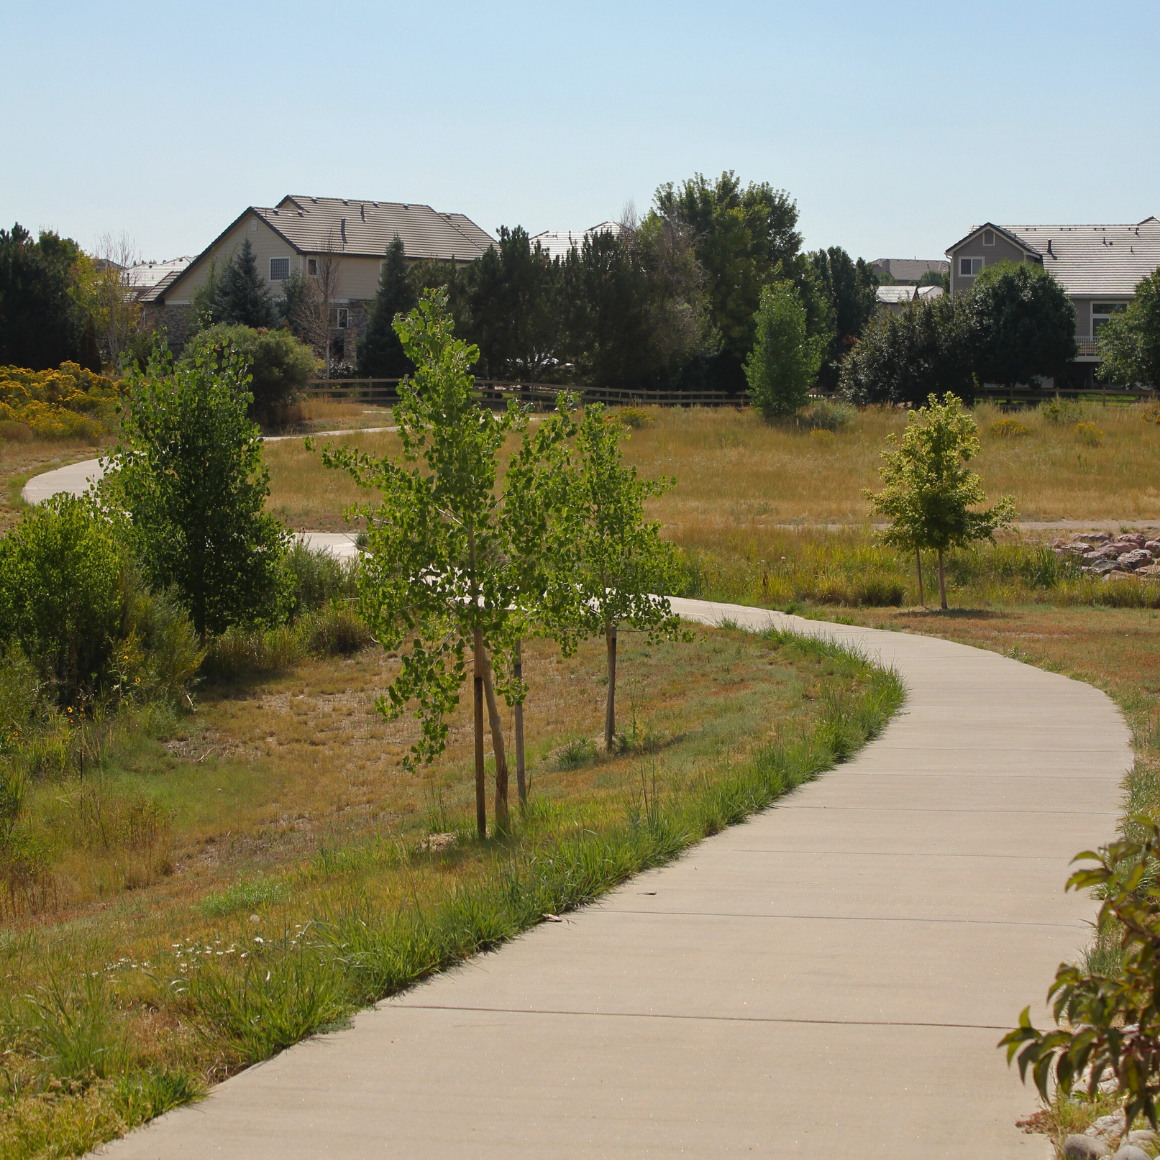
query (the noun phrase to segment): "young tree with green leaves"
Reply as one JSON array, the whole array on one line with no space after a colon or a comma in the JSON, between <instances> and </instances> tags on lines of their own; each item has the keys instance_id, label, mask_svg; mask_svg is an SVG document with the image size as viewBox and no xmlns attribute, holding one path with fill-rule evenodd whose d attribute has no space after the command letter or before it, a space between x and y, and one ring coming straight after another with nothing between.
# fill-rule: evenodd
<instances>
[{"instance_id":1,"label":"young tree with green leaves","mask_svg":"<svg viewBox=\"0 0 1160 1160\"><path fill-rule=\"evenodd\" d=\"M636 468L622 465L622 443L628 433L624 424L598 404L586 407L579 426L575 448L560 454L553 489L545 492L545 505L555 512L544 554L553 562L543 612L548 631L569 655L579 640L603 635L606 641L608 682L605 725L605 746L610 751L615 743L615 707L618 625L627 623L650 637L681 638L679 620L665 595L678 582L674 545L660 538L660 523L644 519L644 499L662 494L676 484L672 478L639 479Z\"/></svg>"},{"instance_id":2,"label":"young tree with green leaves","mask_svg":"<svg viewBox=\"0 0 1160 1160\"><path fill-rule=\"evenodd\" d=\"M993 542L996 529L1010 528L1017 517L1012 497L1003 497L995 507L979 513L970 509L986 500L980 477L965 466L980 450L975 420L963 412L959 398L949 394L941 405L933 393L924 408L909 413L907 425L900 443L892 433L887 439L898 450L883 452L884 463L880 470L885 486L880 493L864 492L874 512L892 521L883 538L887 543L916 552L921 587L921 550L937 551L941 609L947 610L943 552L984 538Z\"/></svg>"},{"instance_id":3,"label":"young tree with green leaves","mask_svg":"<svg viewBox=\"0 0 1160 1160\"><path fill-rule=\"evenodd\" d=\"M797 289L789 281L778 281L764 289L755 319L756 336L754 346L745 364L751 402L758 407L767 421L791 415L805 404L828 347L828 338L812 337L808 334L806 312Z\"/></svg>"},{"instance_id":4,"label":"young tree with green leaves","mask_svg":"<svg viewBox=\"0 0 1160 1160\"><path fill-rule=\"evenodd\" d=\"M134 369L122 422L122 439L108 460L99 493L108 510L123 518L123 534L140 560L150 585L157 590L174 587L187 607L202 641L236 623L276 623L286 610L293 579L282 568L290 537L278 519L264 510L269 493L269 472L263 460L259 427L246 415L252 400L249 369L243 357L233 349L216 358L204 351L189 364L174 367L168 351L158 342L143 373Z\"/></svg>"},{"instance_id":5,"label":"young tree with green leaves","mask_svg":"<svg viewBox=\"0 0 1160 1160\"><path fill-rule=\"evenodd\" d=\"M216 279L212 309L212 322L232 325L238 324L254 328L271 328L277 324L277 311L267 285L257 269L256 255L247 237L240 248L234 252L225 268Z\"/></svg>"},{"instance_id":6,"label":"young tree with green leaves","mask_svg":"<svg viewBox=\"0 0 1160 1160\"><path fill-rule=\"evenodd\" d=\"M364 334L357 342L357 370L361 377L401 378L413 369L393 325L396 315L409 313L416 306L417 298L409 275L403 242L396 233L387 249L376 295Z\"/></svg>"},{"instance_id":7,"label":"young tree with green leaves","mask_svg":"<svg viewBox=\"0 0 1160 1160\"><path fill-rule=\"evenodd\" d=\"M498 453L509 434L523 429L527 421L514 401L499 415L477 405L470 367L478 360L478 349L454 337L446 290L425 290L416 309L393 323L406 354L416 368L412 377L401 382L394 414L402 450L398 456L376 456L349 448L324 449L323 462L348 472L361 487L379 489L380 500L351 509L366 520L368 546L359 577L360 610L376 639L389 651L401 650L399 673L376 705L386 720L398 719L413 702L422 731L404 765L430 761L444 749L447 735L446 717L458 704L470 649L473 667L477 825L481 838L486 835L483 704L487 698L496 768L496 825L507 828L507 765L489 654L505 674L521 621L514 609L518 579L512 568L510 538L495 489Z\"/></svg>"},{"instance_id":8,"label":"young tree with green leaves","mask_svg":"<svg viewBox=\"0 0 1160 1160\"><path fill-rule=\"evenodd\" d=\"M1111 383L1128 386L1139 383L1160 385L1160 268L1137 283L1134 297L1124 313L1115 315L1099 332L1099 349L1102 360L1101 375Z\"/></svg>"}]
</instances>

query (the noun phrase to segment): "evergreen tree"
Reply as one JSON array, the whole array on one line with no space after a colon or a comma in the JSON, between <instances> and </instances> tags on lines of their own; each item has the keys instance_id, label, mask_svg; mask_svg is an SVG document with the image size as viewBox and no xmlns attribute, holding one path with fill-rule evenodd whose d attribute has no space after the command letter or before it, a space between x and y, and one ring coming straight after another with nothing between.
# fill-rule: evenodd
<instances>
[{"instance_id":1,"label":"evergreen tree","mask_svg":"<svg viewBox=\"0 0 1160 1160\"><path fill-rule=\"evenodd\" d=\"M39 241L33 243L30 233L17 223L10 231L0 229L0 363L40 370L57 368L64 360L77 360L84 321L71 294L70 263L80 249L68 239L61 239L49 232L42 232Z\"/></svg>"},{"instance_id":2,"label":"evergreen tree","mask_svg":"<svg viewBox=\"0 0 1160 1160\"><path fill-rule=\"evenodd\" d=\"M393 326L396 315L409 313L418 303L408 272L403 243L397 234L387 248L376 295L366 330L357 345L357 373L363 377L402 378L414 369Z\"/></svg>"},{"instance_id":3,"label":"evergreen tree","mask_svg":"<svg viewBox=\"0 0 1160 1160\"><path fill-rule=\"evenodd\" d=\"M270 328L276 325L277 317L275 306L266 283L259 273L252 245L247 237L240 249L235 251L217 283L213 306L213 323L238 324L255 328Z\"/></svg>"}]
</instances>

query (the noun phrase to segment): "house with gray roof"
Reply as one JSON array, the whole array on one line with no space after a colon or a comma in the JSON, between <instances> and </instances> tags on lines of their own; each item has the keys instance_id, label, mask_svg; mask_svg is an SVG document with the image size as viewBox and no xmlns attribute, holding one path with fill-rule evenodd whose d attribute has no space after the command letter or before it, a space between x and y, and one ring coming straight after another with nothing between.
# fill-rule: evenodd
<instances>
[{"instance_id":1,"label":"house with gray roof","mask_svg":"<svg viewBox=\"0 0 1160 1160\"><path fill-rule=\"evenodd\" d=\"M913 303L941 298L944 292L943 287L934 285L920 286L913 284L896 284L876 287L876 301L880 312L900 313Z\"/></svg>"},{"instance_id":2,"label":"house with gray roof","mask_svg":"<svg viewBox=\"0 0 1160 1160\"><path fill-rule=\"evenodd\" d=\"M559 230L542 232L529 238L529 245L534 249L537 245L552 259L566 260L571 249L582 250L585 241L604 233L619 235L622 228L617 222L605 221L584 231Z\"/></svg>"},{"instance_id":3,"label":"house with gray roof","mask_svg":"<svg viewBox=\"0 0 1160 1160\"><path fill-rule=\"evenodd\" d=\"M248 207L192 261L161 278L140 297L155 322L167 328L171 347L181 347L188 327L194 294L208 277L212 262L220 269L247 238L252 245L259 270L275 300L282 297L282 285L295 274L315 275L321 258L337 264L336 329L347 358L353 357L354 342L365 326L369 306L375 296L386 249L398 234L409 262L438 261L464 266L480 257L495 241L464 214L439 212L427 205L287 194L275 207Z\"/></svg>"},{"instance_id":4,"label":"house with gray roof","mask_svg":"<svg viewBox=\"0 0 1160 1160\"><path fill-rule=\"evenodd\" d=\"M1096 342L1099 330L1114 314L1124 311L1134 296L1137 284L1160 266L1160 221L1154 215L1132 225L998 225L988 222L974 228L946 251L951 261L951 294L968 291L983 268L1003 261L1032 263L1050 271L1065 289L1074 304L1077 318L1078 378L1091 380L1097 363Z\"/></svg>"},{"instance_id":5,"label":"house with gray roof","mask_svg":"<svg viewBox=\"0 0 1160 1160\"><path fill-rule=\"evenodd\" d=\"M949 265L943 260L897 259L881 258L873 261L870 268L881 277L885 276L897 284L917 284L925 275L933 273L941 277L948 273Z\"/></svg>"}]
</instances>

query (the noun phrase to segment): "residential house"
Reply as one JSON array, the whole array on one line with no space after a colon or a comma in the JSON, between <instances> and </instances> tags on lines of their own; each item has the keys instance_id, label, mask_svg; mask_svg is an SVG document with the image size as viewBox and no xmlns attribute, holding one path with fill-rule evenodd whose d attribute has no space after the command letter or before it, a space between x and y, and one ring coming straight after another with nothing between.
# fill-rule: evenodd
<instances>
[{"instance_id":1,"label":"residential house","mask_svg":"<svg viewBox=\"0 0 1160 1160\"><path fill-rule=\"evenodd\" d=\"M935 285L919 286L911 284L896 284L892 285L879 286L876 291L876 300L880 312L899 313L912 302L938 298L944 294L943 287Z\"/></svg>"},{"instance_id":2,"label":"residential house","mask_svg":"<svg viewBox=\"0 0 1160 1160\"><path fill-rule=\"evenodd\" d=\"M1114 314L1123 312L1134 296L1136 285L1160 265L1160 220L1153 216L1138 223L1123 225L998 225L988 222L976 227L946 251L951 261L951 293L968 292L982 268L1004 261L1036 264L1050 271L1067 292L1076 309L1078 357L1066 376L1069 386L1093 382L1097 363L1096 342L1099 330Z\"/></svg>"},{"instance_id":3,"label":"residential house","mask_svg":"<svg viewBox=\"0 0 1160 1160\"><path fill-rule=\"evenodd\" d=\"M282 286L293 274L318 275L321 262L336 270L331 351L337 361L353 361L357 337L362 334L377 288L386 249L398 234L409 262L438 260L464 266L480 257L495 241L464 214L439 212L427 205L293 195L287 195L274 207L249 207L183 269L172 271L141 297L155 323L166 326L171 347L180 348L187 332L194 294L208 277L212 261L220 269L248 238L256 256L258 269L276 300L282 297Z\"/></svg>"},{"instance_id":4,"label":"residential house","mask_svg":"<svg viewBox=\"0 0 1160 1160\"><path fill-rule=\"evenodd\" d=\"M537 244L552 258L565 259L571 249L581 250L585 241L603 233L618 235L622 228L617 222L605 221L584 231L544 231L530 238L529 242L533 250Z\"/></svg>"},{"instance_id":5,"label":"residential house","mask_svg":"<svg viewBox=\"0 0 1160 1160\"><path fill-rule=\"evenodd\" d=\"M949 263L941 260L896 259L879 258L871 263L871 268L875 273L894 284L915 285L927 274L936 273L941 279L949 270Z\"/></svg>"},{"instance_id":6,"label":"residential house","mask_svg":"<svg viewBox=\"0 0 1160 1160\"><path fill-rule=\"evenodd\" d=\"M184 271L194 260L194 256L185 256L162 262L142 262L126 267L123 272L125 285L133 296L139 300L154 291L161 282L167 279L171 280Z\"/></svg>"}]
</instances>

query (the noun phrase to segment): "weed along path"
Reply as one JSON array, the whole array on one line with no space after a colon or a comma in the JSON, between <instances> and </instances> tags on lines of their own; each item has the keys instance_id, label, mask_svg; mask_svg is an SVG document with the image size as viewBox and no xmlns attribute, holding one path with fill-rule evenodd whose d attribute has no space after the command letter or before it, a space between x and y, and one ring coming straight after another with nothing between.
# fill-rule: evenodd
<instances>
[{"instance_id":1,"label":"weed along path","mask_svg":"<svg viewBox=\"0 0 1160 1160\"><path fill-rule=\"evenodd\" d=\"M219 1085L201 1104L176 1110L106 1149L114 1160L450 1157L834 1156L866 1158L1047 1157L1048 1142L1015 1127L1037 1104L994 1045L1028 1002L1041 1023L1046 986L1060 960L1075 957L1088 940L1093 901L1062 891L1071 856L1115 832L1122 778L1131 761L1128 730L1109 698L1086 685L999 656L937 639L806 621L748 608L677 599L674 607L689 620L762 628L769 624L840 638L897 667L908 686L908 702L882 735L851 760L746 822L698 844L677 862L635 878L594 906L569 914L355 1017L350 1028L307 1041Z\"/></svg>"}]
</instances>

